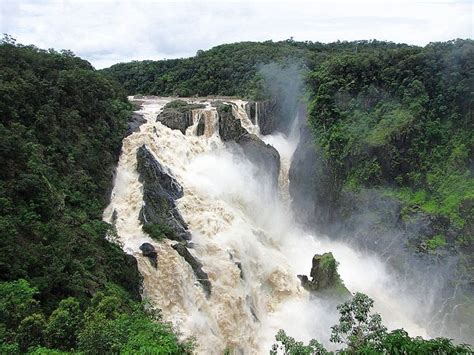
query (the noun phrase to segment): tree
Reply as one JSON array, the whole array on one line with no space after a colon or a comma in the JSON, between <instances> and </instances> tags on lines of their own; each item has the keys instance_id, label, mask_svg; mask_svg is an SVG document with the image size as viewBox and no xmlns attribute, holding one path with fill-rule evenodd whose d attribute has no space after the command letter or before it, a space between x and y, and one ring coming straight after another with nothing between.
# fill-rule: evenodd
<instances>
[{"instance_id":1,"label":"tree","mask_svg":"<svg viewBox=\"0 0 474 355\"><path fill-rule=\"evenodd\" d=\"M331 342L338 343L344 343L348 345L349 350L353 350L369 344L380 342L386 332L386 327L382 325L382 320L379 314L370 314L374 301L366 295L361 293L356 293L351 300L337 306L340 314L339 324L332 327Z\"/></svg>"},{"instance_id":2,"label":"tree","mask_svg":"<svg viewBox=\"0 0 474 355\"><path fill-rule=\"evenodd\" d=\"M425 354L460 354L464 355L473 354L470 346L466 344L454 345L450 339L440 338L426 340L420 337L411 338L404 329L398 329L388 333L386 328L383 324L379 314L371 312L374 302L369 296L357 292L353 299L337 306L340 314L339 324L332 327L331 342L344 344L346 347L335 352L339 354ZM278 343L273 345L270 354L275 355L282 353L286 355L310 355L331 354L316 340L312 339L307 346L284 333L281 329L275 337Z\"/></svg>"},{"instance_id":3,"label":"tree","mask_svg":"<svg viewBox=\"0 0 474 355\"><path fill-rule=\"evenodd\" d=\"M12 282L4 282L0 283L0 324L4 325L7 330L12 331L16 330L24 318L32 314L39 309L39 303L32 297L37 294L37 289L30 286L27 280L20 279Z\"/></svg>"},{"instance_id":4,"label":"tree","mask_svg":"<svg viewBox=\"0 0 474 355\"><path fill-rule=\"evenodd\" d=\"M44 331L46 323L43 315L39 313L36 313L31 315L24 318L21 322L18 328L16 337L17 343L18 341L20 351L25 352L31 347L44 345Z\"/></svg>"},{"instance_id":5,"label":"tree","mask_svg":"<svg viewBox=\"0 0 474 355\"><path fill-rule=\"evenodd\" d=\"M320 355L329 354L325 348L317 341L313 339L306 345L300 341L296 341L294 338L287 335L284 330L279 330L275 338L280 344L274 344L270 352L271 355L277 355L281 351L286 355Z\"/></svg>"},{"instance_id":6,"label":"tree","mask_svg":"<svg viewBox=\"0 0 474 355\"><path fill-rule=\"evenodd\" d=\"M82 327L82 321L83 315L78 301L71 297L66 299L61 300L57 309L55 309L49 318L46 328L46 333L47 343L50 347L67 351L76 348L77 334Z\"/></svg>"}]
</instances>

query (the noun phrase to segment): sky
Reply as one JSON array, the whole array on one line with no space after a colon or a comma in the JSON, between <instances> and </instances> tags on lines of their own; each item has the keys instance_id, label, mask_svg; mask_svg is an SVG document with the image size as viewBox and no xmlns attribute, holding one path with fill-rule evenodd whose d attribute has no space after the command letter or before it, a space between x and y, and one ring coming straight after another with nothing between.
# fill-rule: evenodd
<instances>
[{"instance_id":1,"label":"sky","mask_svg":"<svg viewBox=\"0 0 474 355\"><path fill-rule=\"evenodd\" d=\"M67 49L90 62L97 68L103 68L119 62L148 59L165 59L194 56L198 49L208 49L219 44L246 41L284 40L292 37L296 40L327 42L342 40L376 39L420 45L435 41L443 41L458 38L473 38L474 27L473 20L474 0L434 0L428 1L414 0L398 1L388 0L360 1L318 0L296 0L278 1L258 0L224 1L202 0L195 1L123 0L98 0L94 1L76 0L0 0L0 31L15 37L21 44L33 44L41 48Z\"/></svg>"}]
</instances>

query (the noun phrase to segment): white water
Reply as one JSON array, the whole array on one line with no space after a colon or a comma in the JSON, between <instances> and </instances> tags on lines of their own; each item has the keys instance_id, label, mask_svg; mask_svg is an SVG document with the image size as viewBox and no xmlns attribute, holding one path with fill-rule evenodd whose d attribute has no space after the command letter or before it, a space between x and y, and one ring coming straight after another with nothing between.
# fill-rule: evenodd
<instances>
[{"instance_id":1,"label":"white water","mask_svg":"<svg viewBox=\"0 0 474 355\"><path fill-rule=\"evenodd\" d=\"M137 258L140 271L144 277L144 297L161 310L165 319L172 322L185 337L194 336L197 341L197 352L204 354L221 354L226 347L236 353L255 354L268 353L278 329L285 329L289 335L305 341L315 337L329 347L330 327L338 322L337 310L325 300L310 299L309 295L300 285L297 274L309 274L313 254L331 251L340 264L339 272L346 285L352 292L361 291L374 298L376 311L380 312L385 324L390 328L405 328L412 335L428 335L416 322L419 302L401 294L396 281L388 273L384 264L375 257L361 254L343 244L332 241L323 236L310 235L296 226L289 207L288 180L288 169L298 138L296 133L287 137L281 134L261 137L265 142L274 146L281 156L280 192L276 194L263 184L264 179L255 175L257 171L248 160L224 146L217 134L217 114L209 104L203 109L193 111L194 125L188 128L185 136L179 130L171 130L154 120L169 98L146 99L142 112L147 120L140 130L124 140L111 202L103 216L110 222L114 209L117 214L116 228L124 250ZM211 297L206 298L190 267L171 246L171 241L157 243L142 232L138 217L142 202L142 189L136 170L136 150L144 143L161 164L169 168L184 189L184 196L177 201L178 207L191 232L195 248L189 250L203 263L203 270L208 273L212 286ZM233 100L234 114L250 132L258 134L260 129L251 123L243 107L245 101ZM142 257L139 247L145 241L153 244L158 252L158 269L153 268L147 258ZM195 134L199 117L205 117L206 126L204 135L198 138ZM244 280L241 279L237 261L241 262Z\"/></svg>"}]
</instances>

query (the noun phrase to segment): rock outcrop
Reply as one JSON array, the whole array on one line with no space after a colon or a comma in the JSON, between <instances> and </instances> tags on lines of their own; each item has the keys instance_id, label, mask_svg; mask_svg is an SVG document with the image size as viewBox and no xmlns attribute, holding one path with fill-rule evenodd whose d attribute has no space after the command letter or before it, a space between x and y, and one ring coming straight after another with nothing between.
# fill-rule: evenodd
<instances>
[{"instance_id":1,"label":"rock outcrop","mask_svg":"<svg viewBox=\"0 0 474 355\"><path fill-rule=\"evenodd\" d=\"M157 121L159 121L164 125L172 129L180 130L184 135L187 128L193 124L192 115L192 110L197 109L201 109L205 107L205 105L199 104L190 104L185 101L181 100L174 100L165 105L162 112L157 116Z\"/></svg>"},{"instance_id":2,"label":"rock outcrop","mask_svg":"<svg viewBox=\"0 0 474 355\"><path fill-rule=\"evenodd\" d=\"M299 222L312 227L325 225L329 223L331 211L333 206L329 206L332 194L328 191L330 184L325 184L324 163L322 155L316 148L312 133L308 127L304 125L300 130L300 139L293 155L289 171L289 191L292 202L292 207Z\"/></svg>"},{"instance_id":3,"label":"rock outcrop","mask_svg":"<svg viewBox=\"0 0 474 355\"><path fill-rule=\"evenodd\" d=\"M153 245L149 243L143 243L140 247L139 249L142 251L143 256L148 257L153 267L157 268L157 253Z\"/></svg>"},{"instance_id":4,"label":"rock outcrop","mask_svg":"<svg viewBox=\"0 0 474 355\"><path fill-rule=\"evenodd\" d=\"M233 116L231 105L220 104L217 108L219 119L219 135L224 142L233 141L241 147L245 156L256 166L259 171L259 175L268 175L271 179L273 184L277 187L280 168L280 157L278 151L273 147L265 143L257 136L248 132L242 127L240 119Z\"/></svg>"},{"instance_id":5,"label":"rock outcrop","mask_svg":"<svg viewBox=\"0 0 474 355\"><path fill-rule=\"evenodd\" d=\"M242 148L245 155L259 170L263 174L267 174L272 180L275 187L278 186L278 180L280 169L280 156L277 150L273 146L266 144L259 138L255 135L247 133L243 135L236 141Z\"/></svg>"},{"instance_id":6,"label":"rock outcrop","mask_svg":"<svg viewBox=\"0 0 474 355\"><path fill-rule=\"evenodd\" d=\"M202 264L192 255L184 244L180 243L178 243L171 245L178 253L191 267L196 277L198 282L200 283L203 288L205 293L209 297L211 293L211 284L207 273L202 270Z\"/></svg>"},{"instance_id":7,"label":"rock outcrop","mask_svg":"<svg viewBox=\"0 0 474 355\"><path fill-rule=\"evenodd\" d=\"M126 137L127 137L133 133L139 131L141 125L147 122L143 115L136 112L133 112L133 113L127 124L127 130L125 136Z\"/></svg>"},{"instance_id":8,"label":"rock outcrop","mask_svg":"<svg viewBox=\"0 0 474 355\"><path fill-rule=\"evenodd\" d=\"M237 141L242 135L249 134L246 129L242 127L240 119L236 118L233 114L232 110L232 106L228 104L223 104L221 103L217 105L217 110L219 118L219 133L220 137L224 142L229 141Z\"/></svg>"},{"instance_id":9,"label":"rock outcrop","mask_svg":"<svg viewBox=\"0 0 474 355\"><path fill-rule=\"evenodd\" d=\"M266 100L264 101L250 101L245 105L245 109L249 118L253 123L258 125L261 133L265 135L273 133L275 131L278 120L279 110L277 103L273 100Z\"/></svg>"},{"instance_id":10,"label":"rock outcrop","mask_svg":"<svg viewBox=\"0 0 474 355\"><path fill-rule=\"evenodd\" d=\"M141 210L139 216L140 221L144 224L152 223L157 224L163 224L169 226L174 232L172 235L175 240L183 242L191 238L190 234L187 229L187 225L176 207L175 200L183 196L182 188L176 180L172 177L171 173L164 169L161 165L148 150L144 145L137 150L137 168L139 175L139 180L143 185L143 197L144 205Z\"/></svg>"},{"instance_id":11,"label":"rock outcrop","mask_svg":"<svg viewBox=\"0 0 474 355\"><path fill-rule=\"evenodd\" d=\"M204 135L205 131L205 121L204 117L201 117L199 120L197 127L197 131L196 132L197 136L201 136Z\"/></svg>"},{"instance_id":12,"label":"rock outcrop","mask_svg":"<svg viewBox=\"0 0 474 355\"><path fill-rule=\"evenodd\" d=\"M321 293L325 295L331 295L340 298L347 298L351 296L350 292L344 285L337 271L337 262L331 253L325 253L321 255L318 254L314 255L312 262L312 266L310 274L311 280L305 275L298 275L304 288L311 292Z\"/></svg>"}]
</instances>

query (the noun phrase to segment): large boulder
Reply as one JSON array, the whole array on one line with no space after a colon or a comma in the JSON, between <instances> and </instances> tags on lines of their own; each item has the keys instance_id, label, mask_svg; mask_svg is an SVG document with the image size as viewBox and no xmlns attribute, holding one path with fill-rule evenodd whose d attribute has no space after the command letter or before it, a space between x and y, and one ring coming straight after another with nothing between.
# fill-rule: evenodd
<instances>
[{"instance_id":1,"label":"large boulder","mask_svg":"<svg viewBox=\"0 0 474 355\"><path fill-rule=\"evenodd\" d=\"M157 253L153 245L149 243L143 243L139 248L142 252L143 256L148 257L153 267L157 268Z\"/></svg>"},{"instance_id":2,"label":"large boulder","mask_svg":"<svg viewBox=\"0 0 474 355\"><path fill-rule=\"evenodd\" d=\"M333 295L342 298L350 297L351 295L350 291L345 287L341 279L337 270L338 263L333 256L333 254L329 252L330 253L318 254L314 255L312 262L312 266L310 274L311 280L305 275L298 275L304 288L311 292L315 292L329 295Z\"/></svg>"},{"instance_id":3,"label":"large boulder","mask_svg":"<svg viewBox=\"0 0 474 355\"><path fill-rule=\"evenodd\" d=\"M241 147L245 156L257 167L259 174L268 175L271 179L274 185L277 186L280 167L280 157L278 151L273 147L263 142L260 138L253 134L249 133L246 129L242 127L240 119L236 118L233 114L231 105L221 104L217 106L219 118L219 135L224 142L233 141Z\"/></svg>"},{"instance_id":4,"label":"large boulder","mask_svg":"<svg viewBox=\"0 0 474 355\"><path fill-rule=\"evenodd\" d=\"M201 117L199 120L197 127L197 133L196 131L197 136L201 136L205 134L205 130L206 126L204 117Z\"/></svg>"},{"instance_id":5,"label":"large boulder","mask_svg":"<svg viewBox=\"0 0 474 355\"><path fill-rule=\"evenodd\" d=\"M199 104L190 104L185 101L181 100L175 100L170 102L165 105L162 111L157 117L157 121L159 121L164 125L172 129L180 130L184 135L187 128L193 124L192 114L192 110L205 108L205 105Z\"/></svg>"},{"instance_id":6,"label":"large boulder","mask_svg":"<svg viewBox=\"0 0 474 355\"><path fill-rule=\"evenodd\" d=\"M137 150L137 170L139 174L139 180L143 185L143 198L144 204L138 217L143 224L159 224L168 226L175 232L170 234L171 238L178 241L182 241L189 240L191 237L186 224L176 206L175 200L183 196L182 188L169 171L165 170L144 145Z\"/></svg>"},{"instance_id":7,"label":"large boulder","mask_svg":"<svg viewBox=\"0 0 474 355\"><path fill-rule=\"evenodd\" d=\"M146 120L142 114L135 112L134 111L127 124L126 138L127 137L135 132L138 132L142 124L146 123Z\"/></svg>"},{"instance_id":8,"label":"large boulder","mask_svg":"<svg viewBox=\"0 0 474 355\"><path fill-rule=\"evenodd\" d=\"M172 246L178 253L191 267L196 277L198 282L200 283L204 290L206 294L206 296L210 296L211 290L211 284L207 273L202 270L202 265L189 251L183 243L177 243L172 245Z\"/></svg>"},{"instance_id":9,"label":"large boulder","mask_svg":"<svg viewBox=\"0 0 474 355\"><path fill-rule=\"evenodd\" d=\"M279 120L279 108L275 100L265 100L263 101L250 101L246 103L245 108L248 116L253 123L259 126L260 131L263 135L267 135L275 132L276 124Z\"/></svg>"},{"instance_id":10,"label":"large boulder","mask_svg":"<svg viewBox=\"0 0 474 355\"><path fill-rule=\"evenodd\" d=\"M240 119L236 118L233 114L232 110L232 106L228 104L223 104L221 103L217 105L217 110L219 118L219 133L220 137L224 142L229 141L238 141L239 137L245 134L249 134L246 129L242 127Z\"/></svg>"},{"instance_id":11,"label":"large boulder","mask_svg":"<svg viewBox=\"0 0 474 355\"><path fill-rule=\"evenodd\" d=\"M263 141L254 134L247 133L240 136L235 142L240 145L246 157L257 167L259 174L269 176L274 186L278 186L278 180L280 169L280 156L277 150L272 146L263 142Z\"/></svg>"}]
</instances>

